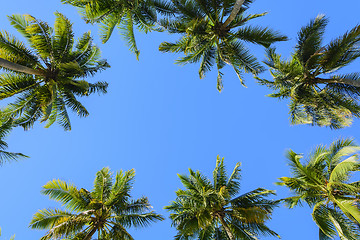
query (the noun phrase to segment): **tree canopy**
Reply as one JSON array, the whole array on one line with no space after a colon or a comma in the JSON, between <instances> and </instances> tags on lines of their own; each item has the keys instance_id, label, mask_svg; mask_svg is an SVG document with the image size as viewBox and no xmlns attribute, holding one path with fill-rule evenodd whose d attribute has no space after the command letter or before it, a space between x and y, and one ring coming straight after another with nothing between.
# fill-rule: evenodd
<instances>
[{"instance_id":1,"label":"tree canopy","mask_svg":"<svg viewBox=\"0 0 360 240\"><path fill-rule=\"evenodd\" d=\"M120 32L127 44L129 48L136 56L138 58L140 53L136 43L134 31L134 25L141 31L146 33L153 30L161 31L157 23L158 19L158 13L168 16L174 14L173 10L168 3L161 0L138 0L134 1L120 0L61 0L63 3L70 4L80 9L81 14L87 23L99 23L100 36L103 42L106 43L114 31L115 27L119 28Z\"/></svg>"},{"instance_id":2,"label":"tree canopy","mask_svg":"<svg viewBox=\"0 0 360 240\"><path fill-rule=\"evenodd\" d=\"M360 211L358 207L358 202L360 195L360 181L351 182L350 179L354 172L360 171L360 163L356 153L360 151L360 147L354 143L352 139L344 139L333 142L328 148L324 146L320 145L311 153L307 156L305 164L300 162L302 155L289 150L287 154L288 162L291 169L292 177L282 177L278 184L289 188L294 195L283 200L290 209L299 205L303 202L307 203L313 210L312 215L313 219L319 228L319 240L325 240L332 239L337 235L342 239L355 240L360 238L358 223L360 223Z\"/></svg>"},{"instance_id":3,"label":"tree canopy","mask_svg":"<svg viewBox=\"0 0 360 240\"><path fill-rule=\"evenodd\" d=\"M71 126L67 108L71 109L80 117L88 116L89 112L76 98L96 93L106 93L108 84L104 82L89 83L85 79L109 67L107 61L101 58L100 49L93 44L90 32L84 33L82 37L75 43L71 22L62 13L55 13L56 17L54 28L50 27L47 23L28 15L13 15L8 17L11 24L27 41L31 48L30 49L24 44L6 31L0 32L0 67L6 71L0 75L0 99L10 98L12 100L1 112L1 118L5 121L12 118L14 126L21 126L25 129L31 128L36 121L46 122L46 128L57 122L66 130L70 130Z\"/></svg>"},{"instance_id":4,"label":"tree canopy","mask_svg":"<svg viewBox=\"0 0 360 240\"><path fill-rule=\"evenodd\" d=\"M360 74L356 72L343 74L340 70L344 67L347 66L360 57L360 52L359 48L360 40L360 25L356 26L341 36L331 41L327 44L323 44L325 29L328 23L328 19L320 15L299 31L295 51L289 60L283 60L280 55L275 52L275 49L268 49L268 60L266 64L270 69L273 81L258 78L259 83L275 91L268 96L283 99L290 99L290 116L292 124L308 124L322 126L328 126L335 129L344 127L350 125L353 117L360 117L360 106L358 102L360 94Z\"/></svg>"},{"instance_id":5,"label":"tree canopy","mask_svg":"<svg viewBox=\"0 0 360 240\"><path fill-rule=\"evenodd\" d=\"M183 52L186 56L178 59L176 63L183 64L200 62L199 75L201 79L215 64L218 72L217 79L217 88L220 92L223 88L222 79L223 72L220 70L227 64L232 66L242 84L244 84L242 73L246 71L255 75L263 71L264 69L257 60L244 43L247 42L268 47L274 42L287 40L287 37L267 27L255 26L248 25L248 22L256 18L266 15L266 13L256 14L245 14L253 0L240 1L244 3L239 6L238 1L232 0L213 1L193 0L173 0L172 4L175 11L175 17L164 19L160 21L161 25L170 33L182 35L180 39L174 43L168 42L163 42L158 49L163 52Z\"/></svg>"},{"instance_id":6,"label":"tree canopy","mask_svg":"<svg viewBox=\"0 0 360 240\"><path fill-rule=\"evenodd\" d=\"M180 189L176 191L177 199L164 208L171 212L170 218L179 233L174 238L179 240L194 239L204 240L211 239L221 239L228 240L242 239L257 240L259 235L280 236L271 230L266 226L265 222L270 219L274 208L277 206L277 202L266 198L276 193L274 191L261 188L239 195L240 185L240 163L237 163L230 176L227 175L223 160L218 155L212 181L198 171L189 170L189 176L183 175L178 175L185 189Z\"/></svg>"},{"instance_id":7,"label":"tree canopy","mask_svg":"<svg viewBox=\"0 0 360 240\"><path fill-rule=\"evenodd\" d=\"M46 195L51 199L61 202L66 210L56 209L43 209L34 214L30 227L36 229L46 229L49 231L40 239L57 239L61 238L81 240L90 240L95 233L97 233L97 239L130 240L134 240L126 228L133 227L137 228L147 226L154 222L164 220L162 216L150 210L152 208L146 196L138 199L132 199L130 194L134 180L135 174L135 170L121 171L117 172L114 178L109 168L104 168L96 173L93 190L89 191L83 188L80 189L73 185L61 180L52 180L43 186L42 193Z\"/></svg>"}]
</instances>

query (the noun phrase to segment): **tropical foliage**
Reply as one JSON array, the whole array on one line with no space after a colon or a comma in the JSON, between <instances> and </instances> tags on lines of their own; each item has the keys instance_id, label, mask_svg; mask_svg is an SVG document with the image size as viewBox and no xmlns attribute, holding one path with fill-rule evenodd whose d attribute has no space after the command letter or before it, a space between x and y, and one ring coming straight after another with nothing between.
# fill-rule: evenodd
<instances>
[{"instance_id":1,"label":"tropical foliage","mask_svg":"<svg viewBox=\"0 0 360 240\"><path fill-rule=\"evenodd\" d=\"M69 239L90 240L93 235L97 233L97 239L129 240L133 239L126 228L133 227L137 228L147 226L156 221L163 220L163 217L153 211L150 211L151 207L147 198L132 199L130 194L135 176L135 170L117 172L114 179L112 174L108 168L104 168L97 172L93 190L89 191L83 188L79 189L73 185L60 180L53 180L44 185L42 193L62 203L66 210L56 209L43 209L34 214L30 227L36 229L46 229L50 230L40 239L57 239L64 238Z\"/></svg>"},{"instance_id":2,"label":"tropical foliage","mask_svg":"<svg viewBox=\"0 0 360 240\"><path fill-rule=\"evenodd\" d=\"M294 196L283 199L289 208L301 205L303 201L313 208L312 216L319 229L319 240L333 239L337 234L341 239L352 240L360 239L359 229L358 225L360 222L360 211L358 207L358 202L360 195L360 181L350 182L350 178L353 173L359 171L360 163L356 152L360 151L360 147L355 145L353 141L349 139L335 141L329 148L320 145L310 154L309 154L305 163L300 162L302 155L289 150L287 156L293 177L284 177L280 178L279 185L287 186L292 192Z\"/></svg>"},{"instance_id":3,"label":"tropical foliage","mask_svg":"<svg viewBox=\"0 0 360 240\"><path fill-rule=\"evenodd\" d=\"M75 44L72 25L68 19L60 13L56 13L55 25L52 29L48 24L29 15L13 15L9 17L10 22L25 38L30 45L31 49L6 31L0 32L0 67L6 71L0 75L0 99L9 98L13 101L2 110L0 117L6 120L13 119L14 126L21 126L25 129L31 128L36 121L46 122L46 128L57 121L65 130L70 130L71 126L67 108L72 109L80 118L89 115L87 109L78 101L77 96L87 96L96 92L105 93L108 85L106 82L88 83L85 78L94 75L98 72L109 67L107 61L100 58L100 50L93 43L89 32L85 33Z\"/></svg>"},{"instance_id":4,"label":"tropical foliage","mask_svg":"<svg viewBox=\"0 0 360 240\"><path fill-rule=\"evenodd\" d=\"M360 56L360 25L356 26L349 31L325 45L323 43L325 28L328 23L328 19L321 15L302 28L298 34L297 44L294 52L289 60L283 60L280 55L275 52L275 49L268 50L268 60L266 64L271 70L273 81L258 78L259 82L269 88L275 91L268 96L283 99L290 99L290 116L292 124L309 124L323 126L329 126L332 128L339 128L350 125L353 117L360 117L360 106L358 102L360 94L360 73L339 73L340 69L350 64Z\"/></svg>"},{"instance_id":5,"label":"tropical foliage","mask_svg":"<svg viewBox=\"0 0 360 240\"><path fill-rule=\"evenodd\" d=\"M1 125L0 126L0 165L4 164L5 162L17 160L18 158L29 157L21 153L17 153L5 151L8 147L8 145L4 140L4 139L9 134L13 127L13 121L14 120L10 119Z\"/></svg>"},{"instance_id":6,"label":"tropical foliage","mask_svg":"<svg viewBox=\"0 0 360 240\"><path fill-rule=\"evenodd\" d=\"M176 191L177 198L170 205L164 208L172 212L171 217L173 224L177 229L178 233L175 238L180 240L191 239L222 239L226 240L245 239L253 240L258 239L258 235L265 235L278 236L275 232L269 229L265 224L266 220L270 219L274 208L278 202L266 198L274 193L274 191L259 188L244 194L238 195L240 187L240 163L237 163L231 175L228 178L224 164L224 159L218 156L215 168L213 172L213 179L212 181L198 171L189 170L190 176L178 175L186 190L180 189Z\"/></svg>"},{"instance_id":7,"label":"tropical foliage","mask_svg":"<svg viewBox=\"0 0 360 240\"><path fill-rule=\"evenodd\" d=\"M173 14L173 10L171 9L169 4L160 0L138 0L134 1L120 0L62 0L63 3L67 3L79 8L86 22L95 23L99 23L100 27L100 36L104 44L109 40L115 27L117 26L130 49L136 56L138 58L140 53L136 43L134 31L134 25L141 31L146 33L153 30L157 31L161 30L157 24L157 12L168 16Z\"/></svg>"},{"instance_id":8,"label":"tropical foliage","mask_svg":"<svg viewBox=\"0 0 360 240\"><path fill-rule=\"evenodd\" d=\"M248 42L268 47L274 42L287 40L286 37L266 27L254 26L246 25L251 20L263 16L267 13L257 14L245 14L245 12L253 0L240 1L240 6L235 8L239 1L231 0L217 0L213 1L203 0L173 0L172 3L176 12L175 18L169 18L161 21L162 26L171 33L181 34L182 36L176 43L164 42L160 45L159 50L165 52L183 52L186 56L176 60L180 64L195 63L200 62L199 75L202 79L208 71L216 64L218 73L217 78L217 87L220 92L223 87L221 69L227 64L233 67L238 77L243 84L242 72L249 72L256 75L264 69L253 55L249 51L244 42Z\"/></svg>"}]
</instances>

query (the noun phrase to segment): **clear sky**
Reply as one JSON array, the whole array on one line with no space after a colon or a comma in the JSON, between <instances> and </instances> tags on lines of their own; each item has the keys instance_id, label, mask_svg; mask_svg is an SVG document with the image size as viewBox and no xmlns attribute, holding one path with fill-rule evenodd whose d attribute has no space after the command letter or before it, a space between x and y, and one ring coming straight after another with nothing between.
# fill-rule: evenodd
<instances>
[{"instance_id":1,"label":"clear sky","mask_svg":"<svg viewBox=\"0 0 360 240\"><path fill-rule=\"evenodd\" d=\"M230 172L238 161L242 163L242 193L261 187L276 190L279 198L288 196L288 190L273 184L280 177L290 175L284 155L285 151L290 148L299 153L307 153L318 144L328 144L341 137L351 137L360 142L359 123L357 119L350 128L335 131L328 128L289 125L287 102L265 97L270 92L264 87L257 85L250 74L245 77L248 88L242 87L231 67L226 67L224 71L224 89L220 94L216 88L216 71L209 73L205 79L198 80L198 65L179 66L174 64L177 55L161 53L156 49L162 41L176 39L166 33L137 34L138 46L141 51L139 62L127 48L116 31L106 45L100 44L96 27L85 24L73 7L61 4L59 0L3 0L0 10L0 29L16 34L5 15L28 13L53 25L55 11L61 12L73 21L76 37L90 29L103 54L112 67L94 77L93 81L104 80L110 83L108 94L100 96L94 95L81 100L90 112L90 116L82 119L71 115L73 131L64 132L57 124L46 130L43 124L37 124L32 130L25 132L21 129L15 129L8 138L9 150L25 153L32 158L0 166L0 223L3 239L9 239L12 234L16 234L16 239L38 239L46 232L28 229L28 225L34 213L40 208L59 207L58 203L40 194L41 187L47 182L55 178L69 181L80 187L91 189L96 172L107 165L114 171L135 168L136 180L133 191L133 197L148 196L155 210L168 219L145 229L130 231L136 239L171 240L176 233L163 207L175 198L175 192L181 185L176 173L188 173L188 168L201 171L210 177L218 154L223 157ZM359 16L360 0L335 1L323 0L272 0L257 0L248 12L254 13L269 11L268 15L253 23L271 27L287 35L291 41L276 44L279 51L288 58L295 44L297 30L319 14L324 14L331 19L326 32L326 40L334 38L360 23ZM310 215L312 211L305 207L289 210L283 207L276 209L269 226L281 235L284 240L318 239L318 230ZM264 49L250 45L251 49L260 60L264 60ZM360 61L345 70L350 72L360 71ZM266 71L261 77L270 77Z\"/></svg>"}]
</instances>

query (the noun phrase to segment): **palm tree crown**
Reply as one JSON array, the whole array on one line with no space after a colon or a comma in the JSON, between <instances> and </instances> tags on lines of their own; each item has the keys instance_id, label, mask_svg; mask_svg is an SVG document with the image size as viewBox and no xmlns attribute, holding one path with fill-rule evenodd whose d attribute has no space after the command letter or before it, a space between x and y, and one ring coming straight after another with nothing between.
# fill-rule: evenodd
<instances>
[{"instance_id":1,"label":"palm tree crown","mask_svg":"<svg viewBox=\"0 0 360 240\"><path fill-rule=\"evenodd\" d=\"M94 187L91 192L83 188L79 189L73 185L60 180L54 180L49 182L43 186L42 193L49 196L50 198L61 202L67 210L53 209L49 209L39 210L34 216L29 227L36 229L47 229L49 230L42 240L49 239L60 239L58 238L89 240L97 231L98 239L131 240L133 239L126 229L129 227L145 227L152 223L164 219L158 214L150 210L152 208L147 198L143 197L135 200L131 199L130 191L131 191L135 174L134 170L116 172L115 180L111 174L109 168L104 168L97 172L94 183Z\"/></svg>"},{"instance_id":2,"label":"palm tree crown","mask_svg":"<svg viewBox=\"0 0 360 240\"><path fill-rule=\"evenodd\" d=\"M239 196L238 194L240 187L240 163L237 163L231 175L227 176L223 160L218 157L215 168L213 172L213 182L199 172L195 172L189 168L190 176L178 175L186 190L181 189L176 191L177 199L165 208L172 212L171 217L174 226L176 226L178 233L175 239L183 240L188 239L228 239L232 240L239 239L243 239L256 240L258 235L265 235L278 236L275 232L271 230L265 225L265 221L270 219L272 211L277 204L275 201L265 199L270 195L274 194L274 191L259 188Z\"/></svg>"},{"instance_id":3,"label":"palm tree crown","mask_svg":"<svg viewBox=\"0 0 360 240\"><path fill-rule=\"evenodd\" d=\"M293 193L294 196L283 199L288 207L292 208L304 202L313 208L312 216L319 229L319 240L326 240L331 239L338 234L341 239L354 240L360 238L359 229L357 225L360 221L360 212L358 207L358 203L360 195L360 182L349 182L352 173L359 170L360 164L356 152L360 151L360 147L354 144L352 140L347 139L335 141L328 149L324 146L319 146L308 156L306 164L300 162L302 155L294 153L292 150L288 151L287 157L292 171L292 177L284 177L280 178L279 185L287 186Z\"/></svg>"},{"instance_id":4,"label":"palm tree crown","mask_svg":"<svg viewBox=\"0 0 360 240\"><path fill-rule=\"evenodd\" d=\"M0 100L16 96L13 102L7 105L1 114L4 119L14 118L14 124L29 129L37 119L47 122L46 128L56 121L67 130L71 130L71 125L67 111L68 107L81 117L89 115L86 108L77 100L76 96L87 96L95 92L106 93L107 86L106 82L89 83L83 79L109 67L107 61L100 58L100 50L93 43L89 32L85 33L75 44L72 25L68 19L60 13L56 13L55 27L51 28L48 24L29 15L13 15L9 17L10 22L25 38L32 49L29 49L21 42L5 31L0 33L0 66L6 71L0 75Z\"/></svg>"},{"instance_id":5,"label":"palm tree crown","mask_svg":"<svg viewBox=\"0 0 360 240\"><path fill-rule=\"evenodd\" d=\"M121 33L130 49L136 56L138 59L140 52L135 41L134 28L134 24L140 30L146 33L153 30L160 30L157 26L157 12L167 15L172 15L173 11L168 4L160 0L137 0L133 1L123 0L62 0L63 3L70 4L80 9L82 15L87 22L100 24L100 36L103 42L104 43L108 41L115 27L118 26Z\"/></svg>"},{"instance_id":6,"label":"palm tree crown","mask_svg":"<svg viewBox=\"0 0 360 240\"><path fill-rule=\"evenodd\" d=\"M280 55L276 53L273 48L268 51L268 61L265 63L270 67L273 81L258 78L259 82L269 88L275 91L268 96L282 99L287 98L291 100L290 105L290 110L291 122L294 124L309 124L323 126L329 126L332 128L339 128L350 125L353 117L360 117L360 106L358 102L360 94L360 73L354 73L342 74L337 71L348 65L360 56L359 46L360 40L360 25L356 26L345 34L333 40L326 45L323 45L323 37L328 21L324 16L319 16L306 26L302 28L298 34L298 39L295 51L289 60L282 60Z\"/></svg>"},{"instance_id":7,"label":"palm tree crown","mask_svg":"<svg viewBox=\"0 0 360 240\"><path fill-rule=\"evenodd\" d=\"M159 47L160 51L167 52L183 52L186 56L179 59L176 63L183 64L200 62L199 77L203 78L206 72L210 70L215 63L218 71L217 87L220 92L222 88L222 74L221 69L227 64L232 66L242 83L244 82L241 76L242 71L258 74L263 68L242 42L248 42L268 47L274 42L287 40L286 37L270 29L258 26L246 26L248 21L265 15L267 13L257 14L245 15L245 11L253 0L242 1L237 11L233 11L238 1L232 0L217 0L213 1L205 0L171 0L177 15L174 19L166 19L161 21L162 25L171 33L182 34L182 38L174 43L164 42Z\"/></svg>"}]
</instances>

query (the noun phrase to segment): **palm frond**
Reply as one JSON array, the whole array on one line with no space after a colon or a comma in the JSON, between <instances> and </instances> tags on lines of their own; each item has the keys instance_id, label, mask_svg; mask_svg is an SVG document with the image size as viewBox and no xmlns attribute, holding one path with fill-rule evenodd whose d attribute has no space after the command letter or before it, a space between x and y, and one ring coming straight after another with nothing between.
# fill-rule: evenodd
<instances>
[{"instance_id":1,"label":"palm frond","mask_svg":"<svg viewBox=\"0 0 360 240\"><path fill-rule=\"evenodd\" d=\"M100 39L101 37L103 43L106 43L109 39L115 27L119 24L120 24L122 18L121 14L117 13L112 13L108 15L105 19L102 20L99 26L100 35Z\"/></svg>"},{"instance_id":2,"label":"palm frond","mask_svg":"<svg viewBox=\"0 0 360 240\"><path fill-rule=\"evenodd\" d=\"M79 189L76 188L73 184L69 184L64 181L54 179L43 186L41 193L45 195L49 196L49 198L60 202L68 209L71 211L79 211L85 209L90 202L90 199L83 198L81 193Z\"/></svg>"},{"instance_id":3,"label":"palm frond","mask_svg":"<svg viewBox=\"0 0 360 240\"><path fill-rule=\"evenodd\" d=\"M21 42L4 30L3 32L0 32L0 55L2 58L10 61L16 63L29 67L33 67L39 64L37 57Z\"/></svg>"},{"instance_id":4,"label":"palm frond","mask_svg":"<svg viewBox=\"0 0 360 240\"><path fill-rule=\"evenodd\" d=\"M332 223L331 219L329 219L329 211L324 204L323 202L316 204L313 210L312 215L313 219L319 228L322 233L328 237L331 238L335 235L336 235L336 229Z\"/></svg>"},{"instance_id":5,"label":"palm frond","mask_svg":"<svg viewBox=\"0 0 360 240\"><path fill-rule=\"evenodd\" d=\"M63 59L69 60L70 59L66 59L71 51L73 47L74 41L74 34L72 30L72 25L70 21L62 14L58 12L55 13L56 17L56 18L54 26L54 35L52 45L53 49L53 57L61 61Z\"/></svg>"},{"instance_id":6,"label":"palm frond","mask_svg":"<svg viewBox=\"0 0 360 240\"><path fill-rule=\"evenodd\" d=\"M112 175L109 168L104 168L102 169L96 173L96 177L94 183L94 188L92 192L94 198L100 201L104 201L105 202L108 198L111 192L112 186Z\"/></svg>"},{"instance_id":7,"label":"palm frond","mask_svg":"<svg viewBox=\"0 0 360 240\"><path fill-rule=\"evenodd\" d=\"M320 47L322 42L322 38L326 27L328 23L328 20L324 15L320 15L313 20L311 20L309 24L301 29L298 34L298 42L296 47L297 51L296 52L302 64L305 64L311 56L315 54L316 52L320 50Z\"/></svg>"},{"instance_id":8,"label":"palm frond","mask_svg":"<svg viewBox=\"0 0 360 240\"><path fill-rule=\"evenodd\" d=\"M264 28L259 26L249 26L241 28L233 35L240 39L249 42L261 45L267 48L270 47L271 44L275 42L282 41L288 41L287 37L283 35L268 28Z\"/></svg>"},{"instance_id":9,"label":"palm frond","mask_svg":"<svg viewBox=\"0 0 360 240\"><path fill-rule=\"evenodd\" d=\"M360 57L360 54L358 49L358 45L360 41L360 25L358 25L342 36L332 41L327 45L325 50L321 58L320 63L325 72L332 72L338 69L347 65L359 57Z\"/></svg>"},{"instance_id":10,"label":"palm frond","mask_svg":"<svg viewBox=\"0 0 360 240\"><path fill-rule=\"evenodd\" d=\"M8 147L8 145L4 140L4 139L10 132L14 126L13 123L13 119L8 119L7 121L3 122L0 126L0 166L4 164L5 162L9 162L18 160L20 158L27 158L29 157L21 153L17 153L5 151Z\"/></svg>"}]
</instances>

